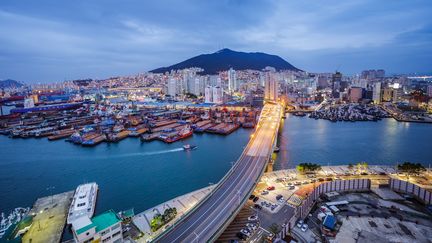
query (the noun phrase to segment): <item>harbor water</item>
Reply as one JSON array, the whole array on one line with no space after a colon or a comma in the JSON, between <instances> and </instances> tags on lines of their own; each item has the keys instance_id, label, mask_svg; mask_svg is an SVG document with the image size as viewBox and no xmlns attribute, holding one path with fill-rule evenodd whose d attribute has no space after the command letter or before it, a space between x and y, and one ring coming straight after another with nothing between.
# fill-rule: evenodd
<instances>
[{"instance_id":1,"label":"harbor water","mask_svg":"<svg viewBox=\"0 0 432 243\"><path fill-rule=\"evenodd\" d=\"M238 158L247 142L252 130L239 129L228 136L205 134L195 134L189 139L171 144L156 141L145 143L136 138L130 138L111 144L103 143L95 147L88 148L75 145L62 141L49 141L45 139L12 139L0 135L0 211L7 212L16 207L30 207L37 198L74 189L81 183L96 181L100 188L96 214L109 209L120 210L134 208L136 213L178 196L209 185L218 182L230 168L232 162ZM288 116L284 123L280 138L280 150L275 165L275 169L290 168L301 162L310 162L334 165L366 161L372 164L394 164L405 161L419 162L427 166L432 162L432 124L400 123L388 118L378 122L342 122L334 123L324 120L316 120L305 117ZM181 145L187 144L198 145L198 149L184 152Z\"/></svg>"},{"instance_id":2,"label":"harbor water","mask_svg":"<svg viewBox=\"0 0 432 243\"><path fill-rule=\"evenodd\" d=\"M284 128L280 135L280 149L274 166L274 170L281 169L293 168L296 164L305 162L318 163L324 165L337 165L353 163L353 164L364 161L370 164L396 165L401 162L411 162L420 163L427 167L432 163L432 124L399 122L391 118L386 119L376 122L333 122L326 120L317 120L306 117L299 117L289 114L284 122Z\"/></svg>"}]
</instances>

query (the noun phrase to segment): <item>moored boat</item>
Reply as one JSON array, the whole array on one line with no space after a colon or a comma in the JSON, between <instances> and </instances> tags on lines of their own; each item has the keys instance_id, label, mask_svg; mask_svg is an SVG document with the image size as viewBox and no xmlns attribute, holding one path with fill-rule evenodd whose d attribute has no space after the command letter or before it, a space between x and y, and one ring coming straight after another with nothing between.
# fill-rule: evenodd
<instances>
[{"instance_id":1,"label":"moored boat","mask_svg":"<svg viewBox=\"0 0 432 243\"><path fill-rule=\"evenodd\" d=\"M90 183L84 184L78 186L75 192L69 211L67 219L67 224L72 224L72 222L78 218L83 216L87 216L90 218L93 216L95 209L98 190L98 185L94 182Z\"/></svg>"}]
</instances>

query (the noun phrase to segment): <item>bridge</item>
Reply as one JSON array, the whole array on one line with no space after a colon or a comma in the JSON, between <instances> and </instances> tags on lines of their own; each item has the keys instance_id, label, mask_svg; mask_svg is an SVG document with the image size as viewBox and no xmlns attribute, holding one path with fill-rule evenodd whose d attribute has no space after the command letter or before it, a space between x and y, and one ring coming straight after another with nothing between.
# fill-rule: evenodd
<instances>
[{"instance_id":1,"label":"bridge","mask_svg":"<svg viewBox=\"0 0 432 243\"><path fill-rule=\"evenodd\" d=\"M192 209L188 214L184 215L181 219L171 226L154 241L159 242L204 242L217 240L217 238L229 224L240 210L254 189L266 167L273 152L275 145L280 122L284 111L282 105L271 103L266 103L263 108L256 128L243 152L237 161L212 192Z\"/></svg>"}]
</instances>

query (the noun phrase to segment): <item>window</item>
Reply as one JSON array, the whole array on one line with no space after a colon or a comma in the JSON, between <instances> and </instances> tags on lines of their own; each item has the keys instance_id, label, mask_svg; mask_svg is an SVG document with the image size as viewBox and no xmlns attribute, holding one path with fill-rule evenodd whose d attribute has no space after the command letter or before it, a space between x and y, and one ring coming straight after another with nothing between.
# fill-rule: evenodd
<instances>
[{"instance_id":1,"label":"window","mask_svg":"<svg viewBox=\"0 0 432 243\"><path fill-rule=\"evenodd\" d=\"M113 238L117 236L122 232L120 231L117 232L112 235Z\"/></svg>"},{"instance_id":2,"label":"window","mask_svg":"<svg viewBox=\"0 0 432 243\"><path fill-rule=\"evenodd\" d=\"M110 236L102 240L102 242L106 242L110 240L112 238Z\"/></svg>"},{"instance_id":3,"label":"window","mask_svg":"<svg viewBox=\"0 0 432 243\"><path fill-rule=\"evenodd\" d=\"M99 234L102 236L108 233L109 231L110 233L110 229L108 229L103 231Z\"/></svg>"},{"instance_id":4,"label":"window","mask_svg":"<svg viewBox=\"0 0 432 243\"><path fill-rule=\"evenodd\" d=\"M111 230L114 230L120 227L120 224L117 224L112 227L111 226Z\"/></svg>"},{"instance_id":5,"label":"window","mask_svg":"<svg viewBox=\"0 0 432 243\"><path fill-rule=\"evenodd\" d=\"M80 203L76 205L79 207L81 207L86 205L86 203Z\"/></svg>"}]
</instances>

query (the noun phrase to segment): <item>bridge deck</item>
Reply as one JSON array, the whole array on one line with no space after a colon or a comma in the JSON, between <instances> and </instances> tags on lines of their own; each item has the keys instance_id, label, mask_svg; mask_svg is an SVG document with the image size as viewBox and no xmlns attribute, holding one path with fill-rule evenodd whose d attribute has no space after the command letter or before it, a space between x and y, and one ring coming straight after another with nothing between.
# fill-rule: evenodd
<instances>
[{"instance_id":1,"label":"bridge deck","mask_svg":"<svg viewBox=\"0 0 432 243\"><path fill-rule=\"evenodd\" d=\"M263 109L257 129L251 138L245 150L235 165L223 180L218 185L212 194L208 197L189 214L156 240L158 242L204 242L208 240L229 220L233 213L242 206L243 199L248 196L265 167L272 152L274 140L276 138L278 126L281 116L281 106L273 104L266 104Z\"/></svg>"}]
</instances>

